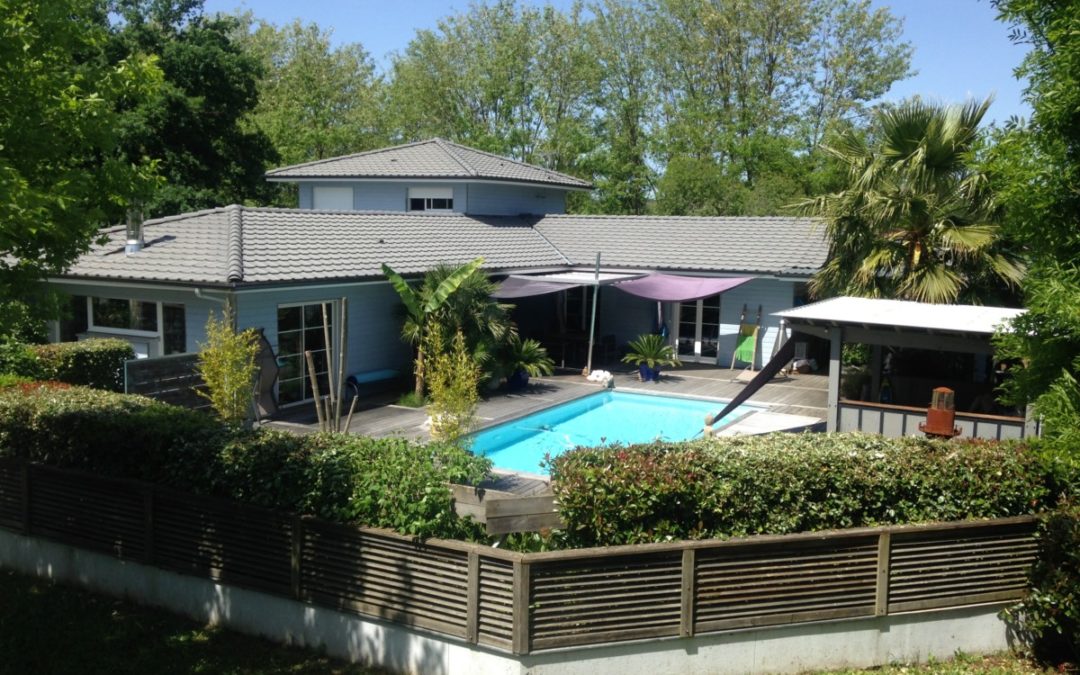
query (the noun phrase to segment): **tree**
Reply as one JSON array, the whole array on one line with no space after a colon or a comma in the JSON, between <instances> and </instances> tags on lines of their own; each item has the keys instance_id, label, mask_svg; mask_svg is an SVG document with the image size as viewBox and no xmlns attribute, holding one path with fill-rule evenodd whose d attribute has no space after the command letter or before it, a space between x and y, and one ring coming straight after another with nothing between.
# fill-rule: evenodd
<instances>
[{"instance_id":1,"label":"tree","mask_svg":"<svg viewBox=\"0 0 1080 675\"><path fill-rule=\"evenodd\" d=\"M277 159L271 142L261 131L245 129L243 121L257 103L258 61L243 51L237 39L240 22L234 17L203 15L202 0L112 0L109 7L114 18L108 48L112 61L119 62L141 52L156 55L166 79L155 96L121 107L122 114L118 125L123 149L131 162L143 157L157 158L164 184L142 204L146 216L158 216L234 203L265 200L273 191L262 174Z\"/></svg>"},{"instance_id":2,"label":"tree","mask_svg":"<svg viewBox=\"0 0 1080 675\"><path fill-rule=\"evenodd\" d=\"M60 273L88 248L100 229L153 187L153 163L143 155L125 157L118 148L119 107L139 105L159 87L162 75L154 60L138 52L108 64L102 57L107 35L100 6L92 0L4 0L0 32L0 177L0 299L22 298L30 308L54 307L32 301L41 288L36 282L47 275Z\"/></svg>"},{"instance_id":3,"label":"tree","mask_svg":"<svg viewBox=\"0 0 1080 675\"><path fill-rule=\"evenodd\" d=\"M242 32L244 49L261 63L262 76L258 79L258 103L250 115L250 123L270 139L283 164L294 164L358 152L385 145L388 138L381 109L384 84L376 74L374 62L360 44L349 44L336 48L330 46L331 31L322 31L316 24L303 25L299 20L279 28L264 21L255 22L249 14L241 19L246 28Z\"/></svg>"},{"instance_id":4,"label":"tree","mask_svg":"<svg viewBox=\"0 0 1080 675\"><path fill-rule=\"evenodd\" d=\"M899 298L929 302L982 301L998 297L1020 282L1024 267L1001 238L998 223L1000 211L987 184L986 176L974 168L980 123L991 101L944 107L914 99L877 114L873 145L863 135L848 130L824 148L847 168L847 185L842 191L803 201L799 206L803 212L823 218L831 242L829 259L812 282L812 290L818 297L838 293ZM977 282L991 280L991 288Z\"/></svg>"},{"instance_id":5,"label":"tree","mask_svg":"<svg viewBox=\"0 0 1080 675\"><path fill-rule=\"evenodd\" d=\"M257 332L250 328L238 333L234 326L233 312L230 307L220 319L212 312L206 324L206 343L200 345L197 369L207 386L206 391L196 390L199 395L207 399L220 418L229 424L240 424L251 418L254 411L253 404L258 368L255 361L259 348L259 337Z\"/></svg>"},{"instance_id":6,"label":"tree","mask_svg":"<svg viewBox=\"0 0 1080 675\"><path fill-rule=\"evenodd\" d=\"M435 315L447 302L451 295L471 276L478 271L484 260L479 258L459 267L436 283L428 283L427 279L417 288L411 287L407 281L386 264L382 264L382 271L400 297L405 309L405 318L402 329L402 338L417 348L417 355L415 361L415 395L421 399L425 390L427 333Z\"/></svg>"},{"instance_id":7,"label":"tree","mask_svg":"<svg viewBox=\"0 0 1080 675\"><path fill-rule=\"evenodd\" d=\"M479 399L478 389L482 372L470 353L464 336L460 331L453 333L453 337L447 340L443 327L435 322L428 331L425 339L428 344L426 350L430 356L429 372L431 432L433 440L454 442L470 432L475 425L475 416Z\"/></svg>"},{"instance_id":8,"label":"tree","mask_svg":"<svg viewBox=\"0 0 1080 675\"><path fill-rule=\"evenodd\" d=\"M1023 246L1031 268L1022 285L1028 312L1014 321L1013 330L1002 334L998 343L999 355L1015 358L1020 364L1007 386L1008 397L1016 404L1034 403L1037 413L1047 415L1044 435L1080 468L1080 454L1068 439L1080 425L1080 390L1076 383L1080 375L1080 1L997 0L1000 19L1013 25L1012 39L1029 44L1031 49L1016 75L1030 79L1025 95L1033 110L1029 125L1015 121L996 139L987 168L1007 214L1003 227Z\"/></svg>"}]
</instances>

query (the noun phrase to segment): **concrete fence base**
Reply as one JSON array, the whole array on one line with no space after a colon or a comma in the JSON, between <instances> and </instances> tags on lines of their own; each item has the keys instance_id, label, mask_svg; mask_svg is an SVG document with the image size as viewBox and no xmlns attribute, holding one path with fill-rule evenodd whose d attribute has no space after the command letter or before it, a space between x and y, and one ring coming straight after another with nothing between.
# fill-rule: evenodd
<instances>
[{"instance_id":1,"label":"concrete fence base","mask_svg":"<svg viewBox=\"0 0 1080 675\"><path fill-rule=\"evenodd\" d=\"M869 666L949 658L959 651L971 654L999 651L1011 647L1011 633L999 616L1001 604L750 630L677 639L656 640L544 652L520 657L464 643L456 639L158 569L59 544L0 530L0 567L76 585L143 604L162 607L198 620L292 645L324 648L332 656L404 673L442 674L631 675L753 673L794 673L820 669Z\"/></svg>"}]
</instances>

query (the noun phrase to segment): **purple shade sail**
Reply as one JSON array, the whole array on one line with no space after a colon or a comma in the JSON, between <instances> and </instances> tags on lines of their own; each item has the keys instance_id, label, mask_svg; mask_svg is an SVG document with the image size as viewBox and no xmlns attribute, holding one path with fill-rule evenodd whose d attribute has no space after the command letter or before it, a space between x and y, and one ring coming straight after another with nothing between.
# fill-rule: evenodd
<instances>
[{"instance_id":1,"label":"purple shade sail","mask_svg":"<svg viewBox=\"0 0 1080 675\"><path fill-rule=\"evenodd\" d=\"M509 299L541 295L577 288L582 284L565 283L516 277L509 277L500 283L496 291L491 296L498 299Z\"/></svg>"},{"instance_id":2,"label":"purple shade sail","mask_svg":"<svg viewBox=\"0 0 1080 675\"><path fill-rule=\"evenodd\" d=\"M657 301L678 302L693 301L722 293L751 280L747 277L729 277L725 278L693 277L655 273L641 278L615 283L614 287L633 295Z\"/></svg>"}]
</instances>

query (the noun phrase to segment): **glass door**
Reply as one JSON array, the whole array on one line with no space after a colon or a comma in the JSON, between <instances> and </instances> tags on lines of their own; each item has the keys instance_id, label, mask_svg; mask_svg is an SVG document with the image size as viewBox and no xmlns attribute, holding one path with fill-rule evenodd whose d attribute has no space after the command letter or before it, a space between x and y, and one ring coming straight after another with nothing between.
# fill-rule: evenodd
<instances>
[{"instance_id":1,"label":"glass door","mask_svg":"<svg viewBox=\"0 0 1080 675\"><path fill-rule=\"evenodd\" d=\"M328 382L327 373L328 362L323 321L322 303L278 306L277 314L279 375L278 380L278 397L281 405L312 399L311 383L304 351L311 351L315 368L315 373L321 390L326 394ZM327 303L328 332L333 336L333 303Z\"/></svg>"},{"instance_id":2,"label":"glass door","mask_svg":"<svg viewBox=\"0 0 1080 675\"><path fill-rule=\"evenodd\" d=\"M679 303L677 331L675 338L677 355L682 359L693 361L713 362L717 359L720 328L721 295L715 295L701 300Z\"/></svg>"}]
</instances>

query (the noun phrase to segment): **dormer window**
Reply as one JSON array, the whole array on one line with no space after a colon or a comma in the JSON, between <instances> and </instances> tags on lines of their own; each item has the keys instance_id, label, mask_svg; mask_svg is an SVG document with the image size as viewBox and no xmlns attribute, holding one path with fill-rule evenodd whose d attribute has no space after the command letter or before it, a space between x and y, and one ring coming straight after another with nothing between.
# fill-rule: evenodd
<instances>
[{"instance_id":1,"label":"dormer window","mask_svg":"<svg viewBox=\"0 0 1080 675\"><path fill-rule=\"evenodd\" d=\"M453 211L453 188L408 188L408 211Z\"/></svg>"}]
</instances>

